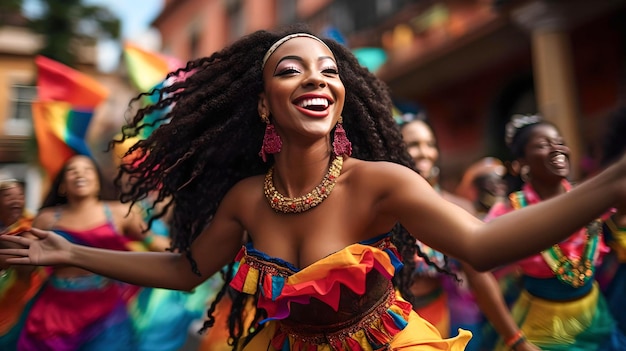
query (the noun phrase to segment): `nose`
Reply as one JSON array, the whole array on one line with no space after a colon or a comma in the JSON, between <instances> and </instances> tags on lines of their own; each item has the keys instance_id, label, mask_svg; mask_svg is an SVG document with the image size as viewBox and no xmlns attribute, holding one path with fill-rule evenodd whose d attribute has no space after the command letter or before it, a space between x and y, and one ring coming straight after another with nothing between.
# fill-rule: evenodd
<instances>
[{"instance_id":1,"label":"nose","mask_svg":"<svg viewBox=\"0 0 626 351\"><path fill-rule=\"evenodd\" d=\"M415 152L416 156L425 157L426 157L427 154L429 149L428 146L425 145L421 143L416 145L415 146Z\"/></svg>"},{"instance_id":2,"label":"nose","mask_svg":"<svg viewBox=\"0 0 626 351\"><path fill-rule=\"evenodd\" d=\"M418 148L413 146L414 147L409 146L407 149L407 150L412 158L414 159L418 157L420 154Z\"/></svg>"},{"instance_id":3,"label":"nose","mask_svg":"<svg viewBox=\"0 0 626 351\"><path fill-rule=\"evenodd\" d=\"M303 83L304 86L318 87L323 88L327 86L326 80L324 76L321 72L312 71L304 80Z\"/></svg>"}]
</instances>

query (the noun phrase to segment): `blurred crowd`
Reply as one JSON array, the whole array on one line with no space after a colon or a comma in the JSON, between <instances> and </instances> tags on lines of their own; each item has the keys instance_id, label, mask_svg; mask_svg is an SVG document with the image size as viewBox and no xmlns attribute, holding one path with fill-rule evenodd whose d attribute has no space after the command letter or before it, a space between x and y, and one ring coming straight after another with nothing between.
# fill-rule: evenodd
<instances>
[{"instance_id":1,"label":"blurred crowd","mask_svg":"<svg viewBox=\"0 0 626 351\"><path fill-rule=\"evenodd\" d=\"M481 273L464 262L416 241L415 268L411 273L410 302L414 310L445 338L457 336L460 329L471 331L473 336L466 349L470 351L505 350L599 350L626 347L626 208L614 208L561 242L518 262ZM180 291L132 285L94 274L77 267L47 267L10 265L0 255L0 350L39 351L43 350L222 351L233 349L232 329L240 327L228 319L234 301L242 301L241 293L222 287L227 276L232 273L232 263L191 291ZM461 207L482 221L491 221L504 214L544 201L575 187L571 169L582 166L569 163L573 156L558 126L546 120L536 111L516 111L507 124L505 140L511 159L499 159L491 155L482 155L467 167L454 188L445 187L447 174L441 163L446 156L441 150L427 111L408 113L398 112L393 117L414 168L442 198ZM108 179L93 156L78 154L58 162L61 169L50 175L50 183L39 208L32 213L26 209L25 190L29 185L22 179L0 179L0 235L33 237L29 230L33 227L58 233L71 242L98 248L123 251L160 252L171 250L171 215L176 203L159 198L158 190L138 203L122 201L105 190L113 187L113 179ZM597 144L603 147L593 165L607 166L626 150L626 107L615 110L606 130ZM142 160L132 159L129 147L137 140L129 139L112 151L117 166ZM119 176L115 181L117 187L132 186L133 180ZM245 307L251 319L256 309L250 301ZM0 240L0 248L12 248L12 243Z\"/></svg>"},{"instance_id":2,"label":"blurred crowd","mask_svg":"<svg viewBox=\"0 0 626 351\"><path fill-rule=\"evenodd\" d=\"M421 255L415 257L417 263L411 288L413 308L445 337L456 335L460 327L474 333L467 350L514 350L560 349L562 339L572 338L585 350L591 350L611 336L612 327L625 332L624 274L626 219L621 209L615 209L552 248L515 264L486 273L479 273L460 262L419 243ZM0 350L50 350L107 349L116 345L129 350L229 350L227 316L230 299L223 299L215 309L216 324L203 334L196 333L223 280L219 273L191 292L132 286L69 267L47 268L2 264L0 278ZM487 221L507 212L544 200L576 185L569 182L569 150L557 127L534 114L512 116L507 133L507 142L515 158L503 161L486 155L468 167L456 189L441 189L440 152L435 134L425 114L408 114L396 117L405 144L418 172L446 199ZM3 235L22 235L30 226L57 231L73 241L109 249L149 251L168 251L169 215L154 218L155 202L149 198L131 208L114 199L103 199L101 189L104 180L94 159L84 156L74 156L67 161L52 183L39 212L31 213L25 209L24 182L14 179L0 179L0 230ZM604 149L599 164L606 165L625 149L626 109L616 110L602 142ZM603 339L594 339L592 330L604 330ZM602 314L591 321L584 319L599 310Z\"/></svg>"}]
</instances>

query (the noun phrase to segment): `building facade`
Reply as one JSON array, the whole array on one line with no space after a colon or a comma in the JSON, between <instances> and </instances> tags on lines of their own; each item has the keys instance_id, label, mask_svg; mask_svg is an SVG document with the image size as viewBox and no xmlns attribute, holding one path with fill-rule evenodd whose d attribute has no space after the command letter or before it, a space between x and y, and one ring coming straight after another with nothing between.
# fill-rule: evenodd
<instances>
[{"instance_id":1,"label":"building facade","mask_svg":"<svg viewBox=\"0 0 626 351\"><path fill-rule=\"evenodd\" d=\"M35 56L42 44L42 38L29 30L23 21L18 18L16 22L0 27L0 178L15 178L25 183L26 199L26 207L33 212L37 210L50 180L46 178L38 163L37 146L33 131L31 102L37 98ZM119 72L104 73L99 71L96 64L96 46L82 48L78 70L94 78L109 89L110 94L106 102L99 106L92 118L88 131L87 140L94 157L102 167L106 178L112 177L114 171L110 154L104 152L111 137L119 131L124 121L124 113L131 98L136 94L125 76Z\"/></svg>"},{"instance_id":2,"label":"building facade","mask_svg":"<svg viewBox=\"0 0 626 351\"><path fill-rule=\"evenodd\" d=\"M376 68L375 74L389 85L398 105L425 111L433 122L443 154L444 183L452 188L466 166L484 156L509 157L503 139L505 122L515 113L539 113L557 124L571 147L574 178L581 179L594 170L587 168L585 160L597 156L597 143L604 130L608 114L623 100L626 66L626 5L626 1L541 0L267 0L166 0L165 8L152 24L162 33L164 52L184 60L210 55L241 36L259 29L270 29L293 22L305 22L322 35L337 34L350 48L375 48L384 52L385 62Z\"/></svg>"}]
</instances>

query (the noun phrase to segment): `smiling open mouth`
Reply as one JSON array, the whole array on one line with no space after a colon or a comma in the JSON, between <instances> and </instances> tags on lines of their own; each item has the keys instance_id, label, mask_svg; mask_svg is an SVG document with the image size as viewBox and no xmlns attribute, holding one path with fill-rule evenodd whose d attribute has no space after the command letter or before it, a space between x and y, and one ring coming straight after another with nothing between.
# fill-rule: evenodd
<instances>
[{"instance_id":1,"label":"smiling open mouth","mask_svg":"<svg viewBox=\"0 0 626 351\"><path fill-rule=\"evenodd\" d=\"M297 102L296 105L300 107L304 108L308 110L318 111L322 111L326 109L330 104L328 100L324 98L311 98L309 99L304 99Z\"/></svg>"}]
</instances>

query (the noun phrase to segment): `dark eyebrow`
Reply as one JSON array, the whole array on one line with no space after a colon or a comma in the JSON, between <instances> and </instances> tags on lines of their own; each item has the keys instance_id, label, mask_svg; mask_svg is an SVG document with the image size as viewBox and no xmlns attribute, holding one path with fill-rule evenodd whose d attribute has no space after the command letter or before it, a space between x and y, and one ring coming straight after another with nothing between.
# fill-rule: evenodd
<instances>
[{"instance_id":1,"label":"dark eyebrow","mask_svg":"<svg viewBox=\"0 0 626 351\"><path fill-rule=\"evenodd\" d=\"M293 55L291 55L283 57L277 62L276 66L278 66L282 61L287 60L296 60L301 62L303 61L301 57Z\"/></svg>"},{"instance_id":2,"label":"dark eyebrow","mask_svg":"<svg viewBox=\"0 0 626 351\"><path fill-rule=\"evenodd\" d=\"M276 68L282 61L287 60L295 60L300 62L304 62L303 61L302 57L294 55L283 56L276 64ZM320 56L317 61L321 61L326 59L330 59L334 62L335 62L334 58L330 56Z\"/></svg>"}]
</instances>

